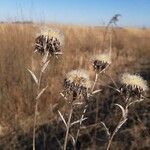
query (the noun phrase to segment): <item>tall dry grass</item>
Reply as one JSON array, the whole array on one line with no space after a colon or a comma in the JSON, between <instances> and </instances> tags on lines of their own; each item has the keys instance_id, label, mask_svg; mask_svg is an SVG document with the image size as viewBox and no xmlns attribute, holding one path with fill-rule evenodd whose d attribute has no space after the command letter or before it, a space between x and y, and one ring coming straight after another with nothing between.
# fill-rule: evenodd
<instances>
[{"instance_id":1,"label":"tall dry grass","mask_svg":"<svg viewBox=\"0 0 150 150\"><path fill-rule=\"evenodd\" d=\"M9 133L13 131L17 131L21 128L25 133L32 127L32 123L34 108L34 100L35 94L33 81L29 74L26 70L26 67L29 67L36 71L40 57L40 54L33 54L35 36L39 29L40 25L30 24L1 24L0 27L0 124L3 128L3 134ZM53 28L57 28L64 32L65 36L65 45L63 55L63 57L59 59L51 59L50 65L48 70L44 76L46 77L49 85L48 89L42 97L40 102L39 109L40 113L38 117L38 124L43 124L46 122L48 122L57 116L49 111L52 109L53 105L57 103L59 98L59 93L62 88L63 79L66 73L70 70L79 68L83 68L91 70L93 69L89 67L91 54L101 51L102 44L104 31L103 27L87 27L68 25L69 26L61 25L48 25ZM138 65L139 60L146 61L144 60L149 60L150 52L150 29L147 29L116 28L118 29L114 29L112 46L113 50L114 60L112 61L113 65L108 72L116 79L116 74L120 73L122 70L126 71L132 69ZM106 43L106 49L109 47ZM91 76L93 76L92 71L91 72Z\"/></svg>"}]
</instances>

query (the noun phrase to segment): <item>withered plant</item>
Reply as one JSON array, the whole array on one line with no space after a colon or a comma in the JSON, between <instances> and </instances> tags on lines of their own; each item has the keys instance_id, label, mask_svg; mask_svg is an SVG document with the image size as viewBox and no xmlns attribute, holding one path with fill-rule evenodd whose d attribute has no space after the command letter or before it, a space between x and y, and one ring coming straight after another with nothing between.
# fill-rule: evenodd
<instances>
[{"instance_id":1,"label":"withered plant","mask_svg":"<svg viewBox=\"0 0 150 150\"><path fill-rule=\"evenodd\" d=\"M37 121L38 107L40 98L48 87L48 85L44 86L46 87L41 87L42 79L44 80L42 77L47 68L50 61L51 60L49 60L51 56L56 56L54 57L58 58L57 54L58 55L62 54L63 36L58 30L54 30L47 28L43 30L42 31L36 38L35 43L35 53L36 51L43 55L42 56L41 63L40 63L41 65L39 69L39 76L37 77L34 72L32 72L29 68L28 70L31 75L37 86L37 94L35 100L36 101L35 104L34 116L33 131L33 150L37 149L36 148L35 138L36 134L36 127Z\"/></svg>"},{"instance_id":2,"label":"withered plant","mask_svg":"<svg viewBox=\"0 0 150 150\"><path fill-rule=\"evenodd\" d=\"M124 101L125 105L123 106L120 104L114 104L119 107L122 112L122 116L115 129L111 135L109 132L109 139L107 147L107 150L109 150L113 139L115 135L116 135L118 131L123 125L127 121L128 117L129 107L134 104L142 101L146 98L145 97L144 95L148 88L147 83L141 76L133 74L125 73L124 73L121 78L120 81L121 85L120 89L117 89L117 90L120 94L120 95ZM108 129L107 131L109 131Z\"/></svg>"},{"instance_id":3,"label":"withered plant","mask_svg":"<svg viewBox=\"0 0 150 150\"><path fill-rule=\"evenodd\" d=\"M84 105L89 94L89 91L91 87L91 82L89 78L88 72L84 70L74 70L66 74L66 76L64 80L64 89L61 95L65 98L67 106L69 110L68 115L68 119L66 122L65 118L60 111L59 109L58 112L61 118L65 125L66 131L66 133L64 143L64 148L62 149L66 150L67 148L68 136L71 137L72 141L73 141L73 145L75 146L77 138L76 138L69 132L71 127L75 125L76 124L82 124L80 123L86 119L87 118L81 117L81 119L76 121L72 122L72 116L74 109L75 109L79 106ZM78 136L78 131L76 136Z\"/></svg>"}]
</instances>

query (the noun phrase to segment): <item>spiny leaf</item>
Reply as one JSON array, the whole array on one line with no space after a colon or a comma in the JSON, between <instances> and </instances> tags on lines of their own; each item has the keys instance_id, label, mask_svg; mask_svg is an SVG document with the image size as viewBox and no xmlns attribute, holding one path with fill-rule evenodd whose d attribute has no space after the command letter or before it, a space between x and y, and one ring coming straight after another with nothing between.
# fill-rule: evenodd
<instances>
[{"instance_id":1,"label":"spiny leaf","mask_svg":"<svg viewBox=\"0 0 150 150\"><path fill-rule=\"evenodd\" d=\"M37 85L38 85L38 80L34 73L29 69L27 69L31 75Z\"/></svg>"},{"instance_id":2,"label":"spiny leaf","mask_svg":"<svg viewBox=\"0 0 150 150\"><path fill-rule=\"evenodd\" d=\"M83 105L83 102L76 102L74 103L72 104L74 105Z\"/></svg>"}]
</instances>

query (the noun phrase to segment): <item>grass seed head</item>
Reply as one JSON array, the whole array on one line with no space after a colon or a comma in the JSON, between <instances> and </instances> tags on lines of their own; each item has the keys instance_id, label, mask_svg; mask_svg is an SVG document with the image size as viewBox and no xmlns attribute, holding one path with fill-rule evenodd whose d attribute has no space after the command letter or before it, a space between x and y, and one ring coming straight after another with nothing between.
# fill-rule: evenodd
<instances>
[{"instance_id":1,"label":"grass seed head","mask_svg":"<svg viewBox=\"0 0 150 150\"><path fill-rule=\"evenodd\" d=\"M102 53L104 54L99 54L94 56L92 60L93 66L95 71L100 72L106 69L111 63L111 58L109 53Z\"/></svg>"},{"instance_id":2,"label":"grass seed head","mask_svg":"<svg viewBox=\"0 0 150 150\"><path fill-rule=\"evenodd\" d=\"M122 92L128 96L129 97L136 97L140 98L144 92L148 89L147 83L141 76L133 74L125 73L124 73L121 78L122 87L121 88Z\"/></svg>"},{"instance_id":3,"label":"grass seed head","mask_svg":"<svg viewBox=\"0 0 150 150\"><path fill-rule=\"evenodd\" d=\"M43 28L39 34L38 33L36 38L35 41L35 51L37 51L42 54L45 54L48 50L49 54L54 55L60 54L62 53L62 49L64 42L64 37L62 33L59 32L61 31L52 29L46 28L44 30Z\"/></svg>"}]
</instances>

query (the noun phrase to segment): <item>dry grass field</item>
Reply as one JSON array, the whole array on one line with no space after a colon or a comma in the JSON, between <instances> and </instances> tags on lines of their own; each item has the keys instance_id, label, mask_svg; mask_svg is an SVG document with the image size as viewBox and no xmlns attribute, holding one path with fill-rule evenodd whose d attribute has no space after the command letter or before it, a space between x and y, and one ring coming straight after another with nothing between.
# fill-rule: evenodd
<instances>
[{"instance_id":1,"label":"dry grass field","mask_svg":"<svg viewBox=\"0 0 150 150\"><path fill-rule=\"evenodd\" d=\"M37 73L40 65L39 62L41 55L37 53L34 53L34 44L36 35L42 25L30 24L13 24L0 24L0 140L0 149L21 150L27 149L32 149L32 132L35 100L34 100L36 92L35 90L35 85L27 69L28 68ZM83 68L89 70L91 79L94 79L93 69L91 65L91 56L96 53L109 49L109 42L107 38L103 50L102 48L103 44L104 28L100 27L75 26L73 25L49 25L49 27L58 29L64 33L65 40L63 50L63 55L57 59L55 58L50 59L50 62L47 70L43 78L46 78L43 84L49 84L48 88L42 96L40 100L37 119L37 134L36 138L37 142L37 149L59 149L59 145L64 136L63 125L60 125L61 120L57 113L53 110L55 105L59 103L60 93L63 87L63 82L65 74L70 70ZM117 83L118 81L118 76L122 73L130 71L131 72L141 74L149 83L150 79L150 29L120 28L114 28L112 38L112 52L113 58L111 65L107 71ZM150 148L150 101L146 100L145 101L134 105L135 109L131 109L128 121L122 128L114 139L111 148L115 150L135 149L145 150ZM110 128L111 132L114 128L115 122L118 118L112 120L111 118L115 117L117 110L112 109L112 104L115 100L115 95L110 94L110 90L106 90L104 89L102 93L95 96L95 99L100 99L99 108L99 119L105 121ZM79 139L80 141L81 149L93 149L94 144L98 146L95 149L104 149L107 139L101 125L101 127L93 128L85 132ZM94 103L89 110L89 118L85 125L89 126L94 124L94 114L96 110ZM108 78L101 77L97 86L103 88L107 84L112 84ZM97 130L97 138L93 141L93 134L94 130ZM66 111L66 106L61 109L62 113ZM111 106L107 108L107 104ZM102 106L106 106L104 110Z\"/></svg>"}]
</instances>

